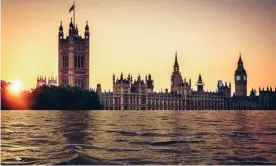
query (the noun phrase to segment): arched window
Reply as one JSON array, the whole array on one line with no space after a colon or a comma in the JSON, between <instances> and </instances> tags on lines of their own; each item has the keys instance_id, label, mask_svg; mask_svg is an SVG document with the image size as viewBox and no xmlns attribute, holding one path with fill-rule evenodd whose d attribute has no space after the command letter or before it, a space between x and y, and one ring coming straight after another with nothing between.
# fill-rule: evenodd
<instances>
[{"instance_id":1,"label":"arched window","mask_svg":"<svg viewBox=\"0 0 276 166\"><path fill-rule=\"evenodd\" d=\"M81 64L80 59L82 57L78 56L78 68L81 68Z\"/></svg>"},{"instance_id":2,"label":"arched window","mask_svg":"<svg viewBox=\"0 0 276 166\"><path fill-rule=\"evenodd\" d=\"M68 56L66 56L66 68L68 68Z\"/></svg>"},{"instance_id":3,"label":"arched window","mask_svg":"<svg viewBox=\"0 0 276 166\"><path fill-rule=\"evenodd\" d=\"M62 58L62 68L66 67L64 65L64 55Z\"/></svg>"},{"instance_id":4,"label":"arched window","mask_svg":"<svg viewBox=\"0 0 276 166\"><path fill-rule=\"evenodd\" d=\"M74 67L77 68L77 56L75 56L74 59Z\"/></svg>"},{"instance_id":5,"label":"arched window","mask_svg":"<svg viewBox=\"0 0 276 166\"><path fill-rule=\"evenodd\" d=\"M81 60L81 68L84 68L84 57L82 55Z\"/></svg>"}]
</instances>

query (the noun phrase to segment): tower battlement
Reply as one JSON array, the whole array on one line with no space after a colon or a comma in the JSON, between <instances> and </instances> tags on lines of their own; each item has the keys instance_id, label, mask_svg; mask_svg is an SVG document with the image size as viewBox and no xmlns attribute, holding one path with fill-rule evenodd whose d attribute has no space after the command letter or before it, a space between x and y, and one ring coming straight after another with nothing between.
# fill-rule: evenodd
<instances>
[{"instance_id":1,"label":"tower battlement","mask_svg":"<svg viewBox=\"0 0 276 166\"><path fill-rule=\"evenodd\" d=\"M228 84L227 82L223 83L223 81L219 80L217 85L217 89L218 93L222 94L223 96L228 97L230 98L231 96L231 82Z\"/></svg>"},{"instance_id":2,"label":"tower battlement","mask_svg":"<svg viewBox=\"0 0 276 166\"><path fill-rule=\"evenodd\" d=\"M60 24L58 36L59 36L59 50L58 57L59 55L58 72L58 84L63 85L78 86L84 89L89 89L89 51L90 53L89 46L89 35L90 37L88 22L87 20L86 25L84 31L84 38L79 35L79 31L77 25L78 24L74 25L71 17L71 21L69 25L69 35L64 38L64 33L62 23Z\"/></svg>"},{"instance_id":3,"label":"tower battlement","mask_svg":"<svg viewBox=\"0 0 276 166\"><path fill-rule=\"evenodd\" d=\"M37 87L40 87L45 85L48 86L55 86L59 85L57 83L57 77L51 76L48 77L48 80L46 76L38 76L37 79Z\"/></svg>"}]
</instances>

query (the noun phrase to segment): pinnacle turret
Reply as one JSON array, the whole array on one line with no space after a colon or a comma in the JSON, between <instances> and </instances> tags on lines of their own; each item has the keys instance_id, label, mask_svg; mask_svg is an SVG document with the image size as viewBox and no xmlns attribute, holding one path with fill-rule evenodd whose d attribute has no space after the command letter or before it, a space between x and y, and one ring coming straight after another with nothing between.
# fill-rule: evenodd
<instances>
[{"instance_id":1,"label":"pinnacle turret","mask_svg":"<svg viewBox=\"0 0 276 166\"><path fill-rule=\"evenodd\" d=\"M179 72L179 66L177 58L177 52L175 52L175 57L174 68L174 72Z\"/></svg>"}]
</instances>

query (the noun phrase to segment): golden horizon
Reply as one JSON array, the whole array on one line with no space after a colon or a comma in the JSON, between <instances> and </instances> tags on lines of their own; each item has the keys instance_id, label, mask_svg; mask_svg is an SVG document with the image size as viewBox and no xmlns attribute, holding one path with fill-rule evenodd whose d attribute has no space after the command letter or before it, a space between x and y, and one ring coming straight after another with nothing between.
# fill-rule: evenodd
<instances>
[{"instance_id":1,"label":"golden horizon","mask_svg":"<svg viewBox=\"0 0 276 166\"><path fill-rule=\"evenodd\" d=\"M151 73L154 81L155 91L170 89L170 77L173 70L174 52L178 51L178 59L183 78L192 79L193 89L200 73L206 86L205 90L215 91L218 79L232 83L232 92L234 92L234 76L240 52L248 75L248 92L253 88L258 90L259 87L275 87L276 81L273 71L276 71L276 65L272 62L276 62L276 35L275 30L276 24L273 18L276 14L276 3L268 0L262 2L258 1L243 2L205 1L200 0L192 1L184 1L174 0L172 4L168 1L142 1L136 2L124 0L97 2L84 0L76 2L76 19L80 33L84 34L84 27L87 19L90 27L90 86L95 88L98 83L102 84L102 89L112 89L112 76L114 72L117 77L122 72L126 75L130 72L134 78L139 74L144 78L146 74ZM2 56L1 69L1 79L8 81L15 79L22 81L26 90L36 87L36 79L38 75L57 76L58 66L58 28L62 20L65 33L67 33L71 14L67 13L72 3L66 0L56 1L39 2L32 0L2 0L2 35L1 52Z\"/></svg>"}]
</instances>

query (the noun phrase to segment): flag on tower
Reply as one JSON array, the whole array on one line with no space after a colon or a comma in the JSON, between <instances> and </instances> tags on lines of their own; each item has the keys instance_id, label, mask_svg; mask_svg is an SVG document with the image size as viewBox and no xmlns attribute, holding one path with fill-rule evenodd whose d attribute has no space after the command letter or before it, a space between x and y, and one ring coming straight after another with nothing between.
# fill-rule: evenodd
<instances>
[{"instance_id":1,"label":"flag on tower","mask_svg":"<svg viewBox=\"0 0 276 166\"><path fill-rule=\"evenodd\" d=\"M76 4L73 4L73 5L69 10L69 14L73 9L74 11L74 6Z\"/></svg>"}]
</instances>

